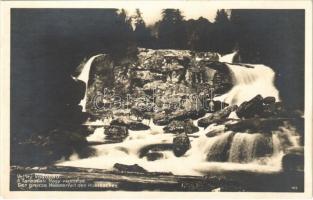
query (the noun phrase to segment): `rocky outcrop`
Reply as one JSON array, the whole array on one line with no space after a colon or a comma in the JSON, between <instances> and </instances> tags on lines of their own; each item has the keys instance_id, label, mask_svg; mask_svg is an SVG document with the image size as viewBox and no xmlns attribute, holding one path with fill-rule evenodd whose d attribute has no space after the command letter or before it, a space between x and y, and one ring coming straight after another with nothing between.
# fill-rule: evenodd
<instances>
[{"instance_id":1,"label":"rocky outcrop","mask_svg":"<svg viewBox=\"0 0 313 200\"><path fill-rule=\"evenodd\" d=\"M303 171L304 169L304 157L303 155L295 154L285 154L282 160L282 167L285 172L296 171Z\"/></svg>"},{"instance_id":2,"label":"rocky outcrop","mask_svg":"<svg viewBox=\"0 0 313 200\"><path fill-rule=\"evenodd\" d=\"M110 140L112 143L117 142L122 142L128 135L128 130L126 126L113 125L109 125L111 126L106 127L104 131L104 133L106 136L106 140Z\"/></svg>"},{"instance_id":3,"label":"rocky outcrop","mask_svg":"<svg viewBox=\"0 0 313 200\"><path fill-rule=\"evenodd\" d=\"M198 126L202 127L206 127L210 125L210 124L223 122L223 121L227 119L231 112L235 111L238 107L236 105L234 106L229 106L225 108L224 109L214 113L211 115L205 118L200 119L198 122Z\"/></svg>"},{"instance_id":4,"label":"rocky outcrop","mask_svg":"<svg viewBox=\"0 0 313 200\"><path fill-rule=\"evenodd\" d=\"M191 147L190 141L187 135L183 133L178 135L173 139L173 152L176 157L179 157L184 155L186 151L190 149Z\"/></svg>"},{"instance_id":5,"label":"rocky outcrop","mask_svg":"<svg viewBox=\"0 0 313 200\"><path fill-rule=\"evenodd\" d=\"M246 101L241 104L238 108L236 112L237 116L240 118L247 118L256 117L260 115L262 111L262 101L263 99L261 95L257 95L257 96L250 100L251 101Z\"/></svg>"},{"instance_id":6,"label":"rocky outcrop","mask_svg":"<svg viewBox=\"0 0 313 200\"><path fill-rule=\"evenodd\" d=\"M285 154L282 159L282 167L285 172L296 171L304 171L304 147L292 147L287 149L286 148Z\"/></svg>"},{"instance_id":7,"label":"rocky outcrop","mask_svg":"<svg viewBox=\"0 0 313 200\"><path fill-rule=\"evenodd\" d=\"M284 118L273 118L269 119L263 118L253 118L249 119L241 120L235 123L225 125L225 130L227 131L229 130L235 132L239 132L260 133L267 133L271 134L271 131L276 130L281 126L285 124L283 123L287 121L290 119Z\"/></svg>"},{"instance_id":8,"label":"rocky outcrop","mask_svg":"<svg viewBox=\"0 0 313 200\"><path fill-rule=\"evenodd\" d=\"M187 134L191 134L199 131L199 128L194 125L192 120L179 121L175 120L175 121L170 122L167 126L163 128L166 134L167 133L181 133L185 132Z\"/></svg>"},{"instance_id":9,"label":"rocky outcrop","mask_svg":"<svg viewBox=\"0 0 313 200\"><path fill-rule=\"evenodd\" d=\"M231 73L227 65L224 63L219 62L215 61L200 61L201 65L202 65L215 70L212 81L213 81L214 89L214 93L217 94L223 94L230 90L233 86L233 82Z\"/></svg>"},{"instance_id":10,"label":"rocky outcrop","mask_svg":"<svg viewBox=\"0 0 313 200\"><path fill-rule=\"evenodd\" d=\"M205 114L205 110L203 109L195 110L197 109L194 109L190 110L175 110L177 111L167 113L163 112L155 113L153 118L153 122L157 125L163 126L161 125L167 125L174 120L179 121L183 121L191 119L195 120L196 119L203 117Z\"/></svg>"},{"instance_id":11,"label":"rocky outcrop","mask_svg":"<svg viewBox=\"0 0 313 200\"><path fill-rule=\"evenodd\" d=\"M140 122L136 121L130 120L119 118L112 120L110 124L110 125L125 126L127 129L135 131L147 130L151 128L150 127Z\"/></svg>"},{"instance_id":12,"label":"rocky outcrop","mask_svg":"<svg viewBox=\"0 0 313 200\"><path fill-rule=\"evenodd\" d=\"M275 97L270 97L270 96L263 99L262 95L258 95L248 101L243 102L239 107L236 113L239 118L245 118L262 117L266 117L264 118L271 117L283 117L287 116L286 111L281 102L274 102L276 101Z\"/></svg>"}]
</instances>

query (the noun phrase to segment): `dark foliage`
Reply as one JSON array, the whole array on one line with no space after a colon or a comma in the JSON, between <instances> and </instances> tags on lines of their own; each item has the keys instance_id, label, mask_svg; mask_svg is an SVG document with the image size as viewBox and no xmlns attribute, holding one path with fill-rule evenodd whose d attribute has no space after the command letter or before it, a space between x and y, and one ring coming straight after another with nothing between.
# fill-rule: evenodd
<instances>
[{"instance_id":1,"label":"dark foliage","mask_svg":"<svg viewBox=\"0 0 313 200\"><path fill-rule=\"evenodd\" d=\"M235 37L238 44L242 62L253 63L261 63L270 66L276 73L276 86L278 87L282 99L289 108L293 108L304 109L304 23L304 10L232 10L231 21L233 24L235 33Z\"/></svg>"}]
</instances>

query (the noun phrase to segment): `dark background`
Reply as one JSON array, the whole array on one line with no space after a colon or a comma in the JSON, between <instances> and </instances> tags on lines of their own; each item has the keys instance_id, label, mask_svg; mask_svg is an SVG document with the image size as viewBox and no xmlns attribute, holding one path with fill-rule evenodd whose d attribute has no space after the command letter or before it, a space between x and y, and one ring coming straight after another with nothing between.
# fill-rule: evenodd
<instances>
[{"instance_id":1,"label":"dark background","mask_svg":"<svg viewBox=\"0 0 313 200\"><path fill-rule=\"evenodd\" d=\"M163 18L151 26L146 26L139 13L131 18L125 11L119 12L115 9L13 9L11 16L11 136L17 138L23 138L35 132L50 129L59 124L74 123L80 123L77 119L70 117L71 110L67 105L78 104L75 94L75 86L70 76L83 59L99 53L109 53L116 63L129 59L136 59L136 47L184 49L189 49L197 51L214 51L223 54L228 53L235 49L239 50L243 62L266 64L275 70L277 76L275 83L279 90L283 101L288 108L303 110L304 104L304 10L232 10L230 18L224 10L217 11L215 23L203 18L195 20L185 20L182 13L176 9L167 9L162 12ZM131 20L135 20L135 29L131 29Z\"/></svg>"}]
</instances>

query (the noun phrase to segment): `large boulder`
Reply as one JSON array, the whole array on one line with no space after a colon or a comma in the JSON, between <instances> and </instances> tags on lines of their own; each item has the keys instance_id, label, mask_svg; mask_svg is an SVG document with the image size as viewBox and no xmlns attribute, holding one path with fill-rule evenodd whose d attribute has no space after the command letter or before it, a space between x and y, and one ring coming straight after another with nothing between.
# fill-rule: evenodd
<instances>
[{"instance_id":1,"label":"large boulder","mask_svg":"<svg viewBox=\"0 0 313 200\"><path fill-rule=\"evenodd\" d=\"M113 142L122 142L128 135L128 130L126 126L111 125L107 127L106 127L104 131L104 133L106 136L106 140L109 140Z\"/></svg>"},{"instance_id":2,"label":"large boulder","mask_svg":"<svg viewBox=\"0 0 313 200\"><path fill-rule=\"evenodd\" d=\"M266 118L271 117L284 117L288 116L288 115L282 103L280 102L274 102L276 101L275 97L268 96L263 99L261 95L258 95L248 101L243 102L239 107L236 113L239 118L245 118L262 117Z\"/></svg>"},{"instance_id":3,"label":"large boulder","mask_svg":"<svg viewBox=\"0 0 313 200\"><path fill-rule=\"evenodd\" d=\"M199 120L198 122L198 126L202 127L206 127L210 125L210 124L223 122L223 121L227 119L231 112L235 111L238 107L235 105L233 106L229 106L225 108L224 109L214 113L211 115L205 118Z\"/></svg>"},{"instance_id":4,"label":"large boulder","mask_svg":"<svg viewBox=\"0 0 313 200\"><path fill-rule=\"evenodd\" d=\"M287 153L283 156L282 161L282 167L285 172L296 171L303 171L304 169L304 148L302 147L293 147L288 149L287 149L285 153Z\"/></svg>"},{"instance_id":5,"label":"large boulder","mask_svg":"<svg viewBox=\"0 0 313 200\"><path fill-rule=\"evenodd\" d=\"M257 96L253 98L249 101L246 101L241 104L238 108L236 112L237 116L240 118L250 118L260 116L263 110L263 99L261 95L257 95Z\"/></svg>"},{"instance_id":6,"label":"large boulder","mask_svg":"<svg viewBox=\"0 0 313 200\"><path fill-rule=\"evenodd\" d=\"M162 129L167 133L181 133L185 132L187 134L191 134L199 131L199 128L194 125L192 120L179 121L175 120L171 122L165 127Z\"/></svg>"},{"instance_id":7,"label":"large boulder","mask_svg":"<svg viewBox=\"0 0 313 200\"><path fill-rule=\"evenodd\" d=\"M184 133L177 135L173 140L173 152L176 157L179 157L185 154L185 152L191 148L191 146L189 138L186 133Z\"/></svg>"}]
</instances>

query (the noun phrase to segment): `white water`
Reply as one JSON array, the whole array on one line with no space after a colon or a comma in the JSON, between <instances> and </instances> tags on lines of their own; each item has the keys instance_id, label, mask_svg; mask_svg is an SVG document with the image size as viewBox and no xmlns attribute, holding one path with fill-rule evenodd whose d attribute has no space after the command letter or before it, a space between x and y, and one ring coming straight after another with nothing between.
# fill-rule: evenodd
<instances>
[{"instance_id":1,"label":"white water","mask_svg":"<svg viewBox=\"0 0 313 200\"><path fill-rule=\"evenodd\" d=\"M224 147L223 145L232 132L223 132L224 125L212 125L195 133L190 136L191 144L191 148L181 157L177 157L170 151L162 151L164 157L159 160L153 161L148 161L146 157L140 158L139 155L140 149L151 144L172 143L174 134L163 133L162 126L157 126L152 123L151 130L141 131L129 131L129 136L121 143L97 145L93 147L96 151L97 155L93 157L83 159L73 156L70 161L61 162L57 165L70 166L92 168L96 168L112 170L115 163L130 164L128 165L137 164L150 171L159 172L171 172L178 175L202 175L208 172L217 171L233 171L242 170L256 172L273 172L281 170L281 159L284 153L280 147L280 141L275 133L272 135L272 140L273 152L271 156L254 159L255 144L263 139L261 134L256 134L238 133L234 136L229 149L229 157L228 162L221 162L207 161L207 156L213 153L219 156ZM105 128L97 128L93 134L87 138L90 141L104 142L105 141L103 132ZM204 134L211 130L221 130L220 134L214 137L209 138ZM293 140L292 136L287 134L289 140ZM239 159L238 156L242 154L243 158Z\"/></svg>"},{"instance_id":2,"label":"white water","mask_svg":"<svg viewBox=\"0 0 313 200\"><path fill-rule=\"evenodd\" d=\"M85 112L86 112L87 93L88 86L88 82L89 78L90 70L92 63L96 57L97 57L103 54L97 54L99 55L92 56L86 63L83 68L81 72L76 79L83 81L86 85L86 88L84 97L81 101L79 105L83 106L82 107L82 111Z\"/></svg>"},{"instance_id":3,"label":"white water","mask_svg":"<svg viewBox=\"0 0 313 200\"><path fill-rule=\"evenodd\" d=\"M160 151L164 154L161 159L154 161L148 161L146 157L140 158L139 155L140 149L148 145L153 144L172 143L174 136L173 134L163 133L163 126L156 126L152 121L149 125L152 129L144 131L129 131L129 136L121 143L97 145L92 147L96 150L96 156L83 159L80 159L75 155L71 157L69 161L62 161L57 165L105 169L112 170L115 163L130 164L138 164L149 171L160 172L171 172L178 175L202 175L209 172L224 171L241 171L264 172L269 173L281 170L281 161L284 149L290 146L299 146L298 138L297 134L292 127L283 127L278 131L274 131L271 137L266 137L259 133L252 134L244 133L236 133L232 138L232 132L224 132L225 125L218 125L213 124L205 129L201 128L197 133L190 135L191 147L182 157L177 157L170 151ZM271 69L263 65L253 65L254 68L249 68L228 64L229 68L233 73L235 84L234 88L226 94L220 97L230 104L237 104L250 99L260 93L263 97L270 96L275 96L278 100L278 90L273 86L274 73ZM97 128L94 133L86 139L91 142L105 142L104 128ZM273 153L264 157L256 157L258 145L264 143L273 149ZM226 162L210 161L212 159L225 157L222 153L225 149L229 152ZM231 62L235 53L221 57L223 62ZM206 133L213 131L217 133L215 137L207 137ZM87 84L89 76L84 75L83 78ZM238 118L233 112L229 118ZM100 125L105 123L98 120L95 124ZM94 57L89 60L89 70ZM230 140L230 145L227 146L227 140ZM195 125L198 120L194 120Z\"/></svg>"},{"instance_id":4,"label":"white water","mask_svg":"<svg viewBox=\"0 0 313 200\"><path fill-rule=\"evenodd\" d=\"M235 52L228 54L227 54L223 56L222 56L218 54L219 58L219 62L233 63L234 56L238 53L235 51Z\"/></svg>"},{"instance_id":5,"label":"white water","mask_svg":"<svg viewBox=\"0 0 313 200\"><path fill-rule=\"evenodd\" d=\"M223 95L215 98L218 100L223 101L231 105L240 104L245 101L249 100L259 94L263 97L272 96L279 100L279 91L275 88L274 83L275 74L273 70L265 65L258 64L248 65L252 67L241 66L233 64L227 64L232 73L232 77L234 82L234 86L230 91Z\"/></svg>"}]
</instances>

